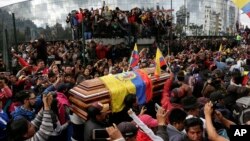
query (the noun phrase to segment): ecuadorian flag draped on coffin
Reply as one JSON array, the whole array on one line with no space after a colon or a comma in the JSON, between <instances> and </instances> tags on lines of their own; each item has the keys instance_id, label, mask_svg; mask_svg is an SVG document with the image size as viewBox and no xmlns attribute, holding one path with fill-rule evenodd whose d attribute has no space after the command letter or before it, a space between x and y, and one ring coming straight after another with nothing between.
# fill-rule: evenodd
<instances>
[{"instance_id":1,"label":"ecuadorian flag draped on coffin","mask_svg":"<svg viewBox=\"0 0 250 141\"><path fill-rule=\"evenodd\" d=\"M135 71L131 71L118 74L114 75L109 75L101 77L100 78L108 89L109 89L110 93L111 99L112 112L120 112L124 107L124 106L123 102L125 97L129 94L136 94L136 96L140 105L146 103L151 100L152 96L152 82L148 75L145 71L141 70L137 70Z\"/></svg>"}]
</instances>

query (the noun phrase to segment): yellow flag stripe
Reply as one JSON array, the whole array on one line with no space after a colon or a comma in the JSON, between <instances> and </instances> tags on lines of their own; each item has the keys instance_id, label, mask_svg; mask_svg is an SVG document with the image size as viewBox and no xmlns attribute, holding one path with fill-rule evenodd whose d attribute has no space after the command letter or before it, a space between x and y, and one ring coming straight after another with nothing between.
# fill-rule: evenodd
<instances>
[{"instance_id":1,"label":"yellow flag stripe","mask_svg":"<svg viewBox=\"0 0 250 141\"><path fill-rule=\"evenodd\" d=\"M233 0L233 1L239 8L243 8L249 1L250 0Z\"/></svg>"},{"instance_id":2,"label":"yellow flag stripe","mask_svg":"<svg viewBox=\"0 0 250 141\"><path fill-rule=\"evenodd\" d=\"M124 107L123 101L127 94L135 94L136 92L136 88L134 84L130 81L121 81L116 78L115 79L115 75L108 75L106 76L100 77L100 78L108 89L109 89L110 93L111 99L112 112L120 112Z\"/></svg>"},{"instance_id":3,"label":"yellow flag stripe","mask_svg":"<svg viewBox=\"0 0 250 141\"><path fill-rule=\"evenodd\" d=\"M160 76L161 72L160 63L160 58L162 55L161 50L160 52L159 48L157 48L155 60L155 65L156 63L155 68L155 74L154 72L155 76Z\"/></svg>"}]
</instances>

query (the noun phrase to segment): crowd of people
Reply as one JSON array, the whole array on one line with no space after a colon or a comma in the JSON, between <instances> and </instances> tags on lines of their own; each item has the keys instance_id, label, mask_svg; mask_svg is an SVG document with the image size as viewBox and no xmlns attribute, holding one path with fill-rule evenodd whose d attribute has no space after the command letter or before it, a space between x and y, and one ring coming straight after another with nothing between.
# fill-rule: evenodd
<instances>
[{"instance_id":1,"label":"crowd of people","mask_svg":"<svg viewBox=\"0 0 250 141\"><path fill-rule=\"evenodd\" d=\"M140 49L139 55L140 60L137 68L155 67L155 48L159 47L165 56L167 67L163 69L169 73L169 77L166 81L160 97L155 97L148 103L144 105L139 105L136 96L132 94L128 94L123 101L125 106L120 113L110 113L110 105L96 101L87 108L88 118L84 120L70 110L69 90L83 81L107 75L111 75L133 70L129 66L129 58L133 48L124 43L113 45L105 45L102 41L96 42L90 39L94 38L118 38L129 37L133 38L154 37L165 34L169 37L172 27L172 18L169 10L146 11L135 7L129 11L123 11L118 8L111 10L105 4L99 9L83 9L75 10L68 14L66 22L72 26L73 40L47 42L43 39L39 39L33 42L20 44L17 50L12 50L12 72L7 72L3 59L0 59L0 141L19 141L23 140L38 141L52 141L56 140L69 141L81 141L104 140L108 139L118 141L203 141L210 140L225 141L229 140L229 134L230 125L250 125L250 74L250 30L248 26L233 39L220 39L216 38L204 39L193 38L189 39L167 40L163 38L159 42L155 42L151 47ZM83 37L90 42L87 42L85 49L81 40L77 40ZM160 105L155 107L156 102Z\"/></svg>"},{"instance_id":2,"label":"crowd of people","mask_svg":"<svg viewBox=\"0 0 250 141\"><path fill-rule=\"evenodd\" d=\"M109 7L103 4L103 7L99 9L84 9L74 10L68 14L66 22L70 24L72 28L73 38L78 39L82 37L82 35L87 39L91 39L92 37L99 38L121 38L130 36L138 38L139 37L151 37L169 33L172 25L172 19L170 15L170 10L163 10L151 11L153 10L148 11L138 8L134 8L129 11L124 11L119 9L119 6L114 10L109 9Z\"/></svg>"},{"instance_id":3,"label":"crowd of people","mask_svg":"<svg viewBox=\"0 0 250 141\"><path fill-rule=\"evenodd\" d=\"M0 141L8 140L13 141L29 140L34 141L52 141L56 140L69 141L81 141L102 140L106 138L117 141L184 141L188 140L197 141L216 140L220 141L229 140L228 132L230 125L241 124L250 125L250 112L239 104L246 105L250 103L243 103L249 101L250 91L250 47L248 41L244 46L232 39L190 39L173 42L166 41L160 44L155 43L152 47L140 49L139 54L140 60L137 68L155 67L154 61L156 49L159 45L165 57L167 64L165 71L169 72L169 77L166 81L161 95L144 105L138 105L135 94L129 94L125 97L123 110L118 113L109 113L110 105L96 101L87 108L88 117L86 121L81 118L70 110L69 90L83 81L107 75L111 75L133 70L129 67L129 59L132 49L123 43L116 45L106 45L101 42L89 41L83 51L81 40L69 40L53 42L46 42L43 38L33 42L20 44L17 50L12 50L12 72L6 72L4 62L0 59L0 89ZM106 8L99 17L105 17L104 23L111 22L113 27L118 27L115 20L122 20L123 13L117 11L110 11ZM128 19L132 20L137 27L138 22L133 14L148 15L141 21L142 31L150 24L151 13L138 13L133 8ZM82 15L82 19L97 19L92 17L91 13ZM90 38L94 30L89 33L83 34ZM151 107L156 103L160 105L157 109ZM97 11L93 11L94 16L99 13ZM85 22L97 22L95 21L81 21Z\"/></svg>"}]
</instances>

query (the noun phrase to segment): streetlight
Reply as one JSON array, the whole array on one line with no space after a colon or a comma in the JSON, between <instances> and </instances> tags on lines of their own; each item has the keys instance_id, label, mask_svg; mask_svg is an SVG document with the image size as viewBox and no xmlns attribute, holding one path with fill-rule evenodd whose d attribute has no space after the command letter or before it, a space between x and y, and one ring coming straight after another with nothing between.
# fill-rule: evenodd
<instances>
[{"instance_id":1,"label":"streetlight","mask_svg":"<svg viewBox=\"0 0 250 141\"><path fill-rule=\"evenodd\" d=\"M15 50L17 50L17 42L16 29L15 19L15 15L16 14L12 13L13 26L14 32L13 30L14 34L15 46Z\"/></svg>"}]
</instances>

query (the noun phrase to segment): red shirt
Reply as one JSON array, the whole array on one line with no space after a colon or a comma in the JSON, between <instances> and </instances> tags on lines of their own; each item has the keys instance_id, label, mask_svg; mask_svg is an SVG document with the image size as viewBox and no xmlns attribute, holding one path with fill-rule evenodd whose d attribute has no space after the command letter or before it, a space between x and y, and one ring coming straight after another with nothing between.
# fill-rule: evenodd
<instances>
[{"instance_id":1,"label":"red shirt","mask_svg":"<svg viewBox=\"0 0 250 141\"><path fill-rule=\"evenodd\" d=\"M244 76L242 84L244 86L246 86L249 80L249 76L247 75L245 76Z\"/></svg>"},{"instance_id":2,"label":"red shirt","mask_svg":"<svg viewBox=\"0 0 250 141\"><path fill-rule=\"evenodd\" d=\"M76 16L78 23L82 23L83 19L83 14L81 13L77 13Z\"/></svg>"},{"instance_id":3,"label":"red shirt","mask_svg":"<svg viewBox=\"0 0 250 141\"><path fill-rule=\"evenodd\" d=\"M20 57L18 57L18 60L21 66L24 67L31 65L26 61L25 60L24 58ZM37 72L39 68L37 66L33 66L29 71L32 73L36 73ZM44 68L41 72L43 73L41 74L48 74L48 68Z\"/></svg>"},{"instance_id":4,"label":"red shirt","mask_svg":"<svg viewBox=\"0 0 250 141\"><path fill-rule=\"evenodd\" d=\"M106 58L107 54L109 49L103 45L97 45L96 50L96 54L98 59L101 59Z\"/></svg>"},{"instance_id":5,"label":"red shirt","mask_svg":"<svg viewBox=\"0 0 250 141\"><path fill-rule=\"evenodd\" d=\"M161 103L162 106L166 111L172 109L173 107L170 101L170 89L172 85L174 79L174 75L172 72L170 75L170 78L166 80L166 81L164 85L162 96Z\"/></svg>"},{"instance_id":6,"label":"red shirt","mask_svg":"<svg viewBox=\"0 0 250 141\"><path fill-rule=\"evenodd\" d=\"M2 106L4 107L6 103L6 102L8 99L9 98L13 97L12 96L12 91L11 90L8 86L4 86L0 91L0 101L2 102Z\"/></svg>"},{"instance_id":7,"label":"red shirt","mask_svg":"<svg viewBox=\"0 0 250 141\"><path fill-rule=\"evenodd\" d=\"M135 23L136 19L136 16L135 15L131 15L128 19L128 22L132 24Z\"/></svg>"}]
</instances>

